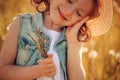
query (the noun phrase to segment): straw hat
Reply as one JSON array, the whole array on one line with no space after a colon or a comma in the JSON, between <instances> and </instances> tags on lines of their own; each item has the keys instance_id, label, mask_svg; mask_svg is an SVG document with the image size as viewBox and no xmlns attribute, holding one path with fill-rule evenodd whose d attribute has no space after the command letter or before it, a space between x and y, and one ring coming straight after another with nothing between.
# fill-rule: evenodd
<instances>
[{"instance_id":1,"label":"straw hat","mask_svg":"<svg viewBox=\"0 0 120 80\"><path fill-rule=\"evenodd\" d=\"M90 29L92 37L97 36L99 36L107 32L109 29L111 25L113 13L112 0L100 0L101 5L99 9L100 15L99 17L93 19L88 21L87 24Z\"/></svg>"},{"instance_id":2,"label":"straw hat","mask_svg":"<svg viewBox=\"0 0 120 80\"><path fill-rule=\"evenodd\" d=\"M103 34L108 31L111 25L113 13L112 0L99 0L101 5L99 9L100 15L99 17L92 19L87 22L87 26L88 26L91 32L92 37L97 36L99 36ZM48 8L44 6L48 3L44 3L46 2L44 0L31 0L31 2L35 7L36 5L37 10L39 10L39 12L43 12ZM41 2L42 1L42 4L38 4ZM33 2L36 1L38 2Z\"/></svg>"}]
</instances>

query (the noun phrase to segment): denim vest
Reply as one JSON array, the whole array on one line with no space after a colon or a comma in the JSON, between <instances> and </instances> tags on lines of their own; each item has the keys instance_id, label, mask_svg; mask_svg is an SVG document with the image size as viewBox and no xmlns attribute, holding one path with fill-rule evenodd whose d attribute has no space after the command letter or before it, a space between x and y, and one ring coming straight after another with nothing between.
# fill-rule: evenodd
<instances>
[{"instance_id":1,"label":"denim vest","mask_svg":"<svg viewBox=\"0 0 120 80\"><path fill-rule=\"evenodd\" d=\"M36 16L36 20L34 22L33 16L30 14L19 15L20 17L20 27L19 32L18 47L18 51L16 60L15 64L21 66L30 66L39 64L36 62L40 59L42 59L42 56L40 54L39 50L38 50L36 45L35 43L32 39L28 34L29 33L33 35L31 36L35 36L34 30L34 26L38 26L40 32L40 36L42 36L42 37L45 41L44 46L48 52L48 50L50 45L50 40L48 36L46 35L45 34L43 28L43 21L42 14L40 13L36 13L35 16ZM66 62L67 58L67 41L65 35L65 28L63 28L63 32L62 30L61 35L59 39L56 43L54 47L54 48L58 54L59 58L60 58L60 62L64 73L64 77L65 79L63 80L67 80L67 75L66 68L67 60Z\"/></svg>"}]
</instances>

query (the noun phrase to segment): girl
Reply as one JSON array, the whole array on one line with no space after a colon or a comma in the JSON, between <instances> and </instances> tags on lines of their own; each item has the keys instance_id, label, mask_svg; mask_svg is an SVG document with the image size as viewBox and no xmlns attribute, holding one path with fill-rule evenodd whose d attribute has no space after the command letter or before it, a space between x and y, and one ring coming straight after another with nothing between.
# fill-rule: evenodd
<instances>
[{"instance_id":1,"label":"girl","mask_svg":"<svg viewBox=\"0 0 120 80\"><path fill-rule=\"evenodd\" d=\"M34 80L32 79L41 80L74 80L84 80L85 78L85 73L82 64L82 54L81 52L82 48L82 44L80 43L87 41L92 37L96 36L101 35L107 31L109 29L112 18L112 1L110 0L31 0L32 3L40 13L36 13L35 15L30 14L26 14L17 16L9 26L10 28L8 33L2 50L0 54L0 80Z\"/></svg>"}]
</instances>

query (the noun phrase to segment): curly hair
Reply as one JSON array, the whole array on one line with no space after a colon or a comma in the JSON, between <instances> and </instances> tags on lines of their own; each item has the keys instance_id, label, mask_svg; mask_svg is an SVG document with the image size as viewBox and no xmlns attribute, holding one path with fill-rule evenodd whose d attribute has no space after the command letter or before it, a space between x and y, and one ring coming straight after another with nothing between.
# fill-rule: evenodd
<instances>
[{"instance_id":1,"label":"curly hair","mask_svg":"<svg viewBox=\"0 0 120 80\"><path fill-rule=\"evenodd\" d=\"M49 4L48 0L31 0L31 4L37 8L35 9L39 12L44 13L49 11L50 4Z\"/></svg>"},{"instance_id":2,"label":"curly hair","mask_svg":"<svg viewBox=\"0 0 120 80\"><path fill-rule=\"evenodd\" d=\"M91 38L91 32L89 28L85 22L81 27L78 33L77 39L82 42L86 42L90 40ZM94 5L91 12L89 16L91 20L92 19L100 16L99 9L101 5L99 0L93 0L94 4Z\"/></svg>"},{"instance_id":3,"label":"curly hair","mask_svg":"<svg viewBox=\"0 0 120 80\"><path fill-rule=\"evenodd\" d=\"M91 38L91 33L89 28L85 22L81 27L77 35L77 37L78 41L85 42L89 41ZM49 12L50 5L48 0L31 0L31 4L37 8L35 9L39 12L44 13ZM99 13L100 1L98 0L93 0L94 4L94 5L91 12L89 16L90 16L90 19L92 19L99 16L100 14Z\"/></svg>"}]
</instances>

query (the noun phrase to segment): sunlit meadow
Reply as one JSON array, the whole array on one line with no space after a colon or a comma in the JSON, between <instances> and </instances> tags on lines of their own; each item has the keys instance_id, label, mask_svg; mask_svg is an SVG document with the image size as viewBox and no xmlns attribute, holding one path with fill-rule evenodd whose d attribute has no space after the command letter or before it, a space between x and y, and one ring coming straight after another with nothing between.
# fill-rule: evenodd
<instances>
[{"instance_id":1,"label":"sunlit meadow","mask_svg":"<svg viewBox=\"0 0 120 80\"><path fill-rule=\"evenodd\" d=\"M93 38L88 42L84 44L83 51L83 64L85 69L86 75L86 80L120 80L120 0L113 0L113 4L114 10L113 21L110 30L105 34L101 36ZM29 13L35 13L36 11L34 7L30 5L30 0L0 0L0 51L2 47L4 42L7 31L7 26L12 22L13 18L19 14L31 12Z\"/></svg>"}]
</instances>

